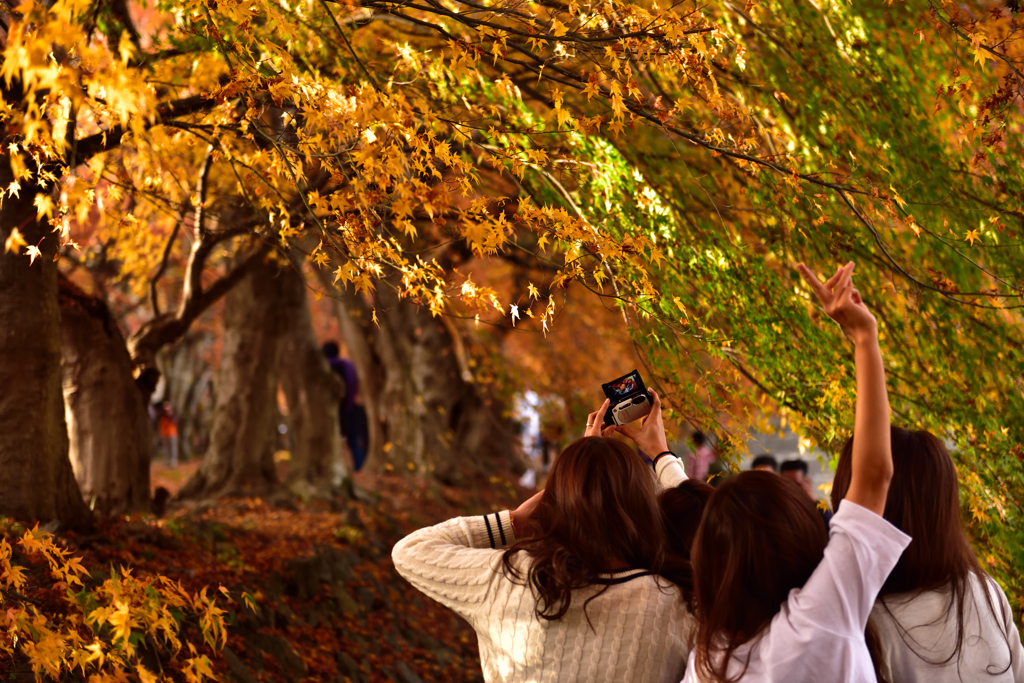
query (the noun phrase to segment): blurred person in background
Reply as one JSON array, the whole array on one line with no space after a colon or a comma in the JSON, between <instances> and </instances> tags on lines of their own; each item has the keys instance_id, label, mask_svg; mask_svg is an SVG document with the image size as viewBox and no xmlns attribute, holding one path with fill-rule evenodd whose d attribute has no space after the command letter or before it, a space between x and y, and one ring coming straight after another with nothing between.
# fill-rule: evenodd
<instances>
[{"instance_id":1,"label":"blurred person in background","mask_svg":"<svg viewBox=\"0 0 1024 683\"><path fill-rule=\"evenodd\" d=\"M813 490L813 484L808 476L808 466L805 461L798 459L784 461L780 466L779 472L783 477L795 482L803 489L812 500L816 500Z\"/></svg>"},{"instance_id":2,"label":"blurred person in background","mask_svg":"<svg viewBox=\"0 0 1024 683\"><path fill-rule=\"evenodd\" d=\"M170 401L163 401L160 405L157 417L157 427L162 449L165 455L168 467L173 469L177 467L179 458L178 439L179 432L177 416Z\"/></svg>"},{"instance_id":3,"label":"blurred person in background","mask_svg":"<svg viewBox=\"0 0 1024 683\"><path fill-rule=\"evenodd\" d=\"M693 447L688 461L687 472L696 481L704 482L707 480L710 466L716 460L716 453L714 448L706 436L701 431L694 431L691 437Z\"/></svg>"},{"instance_id":4,"label":"blurred person in background","mask_svg":"<svg viewBox=\"0 0 1024 683\"><path fill-rule=\"evenodd\" d=\"M355 367L351 360L340 357L340 350L337 342L329 341L323 345L322 350L333 371L340 376L344 384L344 396L339 406L339 421L341 433L345 438L352 456L354 472L361 470L365 461L368 438L368 429L365 409L359 402L359 382Z\"/></svg>"},{"instance_id":5,"label":"blurred person in background","mask_svg":"<svg viewBox=\"0 0 1024 683\"><path fill-rule=\"evenodd\" d=\"M808 465L803 459L793 459L782 462L779 471L781 476L792 481L800 486L800 487L817 506L827 526L830 524L833 513L828 508L824 501L819 501L814 492L814 488L813 483L808 475Z\"/></svg>"}]
</instances>

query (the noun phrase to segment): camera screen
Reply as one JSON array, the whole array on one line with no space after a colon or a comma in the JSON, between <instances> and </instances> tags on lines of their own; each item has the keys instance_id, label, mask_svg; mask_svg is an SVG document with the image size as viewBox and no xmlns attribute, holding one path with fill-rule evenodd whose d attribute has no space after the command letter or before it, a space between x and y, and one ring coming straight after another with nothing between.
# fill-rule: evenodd
<instances>
[{"instance_id":1,"label":"camera screen","mask_svg":"<svg viewBox=\"0 0 1024 683\"><path fill-rule=\"evenodd\" d=\"M609 389L614 393L614 396L619 397L624 396L636 390L638 386L636 375L632 373L609 385Z\"/></svg>"}]
</instances>

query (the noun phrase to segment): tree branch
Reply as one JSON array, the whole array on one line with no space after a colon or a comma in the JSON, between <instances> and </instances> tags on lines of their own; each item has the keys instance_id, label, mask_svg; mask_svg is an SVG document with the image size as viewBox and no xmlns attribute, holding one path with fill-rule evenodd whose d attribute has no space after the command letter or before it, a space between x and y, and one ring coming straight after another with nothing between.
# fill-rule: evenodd
<instances>
[{"instance_id":1,"label":"tree branch","mask_svg":"<svg viewBox=\"0 0 1024 683\"><path fill-rule=\"evenodd\" d=\"M185 308L185 317L188 325L197 317L207 310L210 306L221 298L243 278L247 275L250 269L265 258L271 249L271 244L261 241L244 256L241 261L226 274L206 289Z\"/></svg>"},{"instance_id":2,"label":"tree branch","mask_svg":"<svg viewBox=\"0 0 1024 683\"><path fill-rule=\"evenodd\" d=\"M212 166L214 146L210 145L207 150L205 157L201 166L197 183L196 209L195 211L194 230L197 237L203 236L206 232L204 223L206 214L205 205L207 198L208 179L210 170Z\"/></svg>"},{"instance_id":3,"label":"tree branch","mask_svg":"<svg viewBox=\"0 0 1024 683\"><path fill-rule=\"evenodd\" d=\"M362 61L356 54L343 29L329 7L326 0L320 0L324 10L328 15L332 21L353 58L361 68L364 73L377 92L382 92L379 84Z\"/></svg>"},{"instance_id":4,"label":"tree branch","mask_svg":"<svg viewBox=\"0 0 1024 683\"><path fill-rule=\"evenodd\" d=\"M212 165L212 158L213 146L211 145L208 149L200 169L197 182L195 217L194 221L194 228L198 242L205 233L204 224L206 199L209 173ZM157 284L167 267L171 251L184 220L188 203L184 203L180 210L180 220L175 223L170 236L164 248L160 264L150 281L150 301L154 316L157 317L161 314L158 297Z\"/></svg>"},{"instance_id":5,"label":"tree branch","mask_svg":"<svg viewBox=\"0 0 1024 683\"><path fill-rule=\"evenodd\" d=\"M127 130L121 125L117 125L105 131L83 138L78 142L77 153L77 161L86 161L97 154L108 151L117 147L121 144L121 139ZM165 120L211 109L217 104L216 100L204 95L184 98L167 103L158 107L156 120L151 124L147 124L147 127L159 125Z\"/></svg>"},{"instance_id":6,"label":"tree branch","mask_svg":"<svg viewBox=\"0 0 1024 683\"><path fill-rule=\"evenodd\" d=\"M184 214L188 206L184 202L180 211L180 219L174 223L171 233L164 247L160 263L154 274L150 279L149 286L149 297L151 307L154 317L159 317L161 314L158 297L157 284L163 275L169 262L169 257L184 219Z\"/></svg>"},{"instance_id":7,"label":"tree branch","mask_svg":"<svg viewBox=\"0 0 1024 683\"><path fill-rule=\"evenodd\" d=\"M157 352L162 348L183 336L193 322L213 304L221 298L245 276L253 266L265 257L272 247L269 243L261 241L254 247L227 273L206 289L184 300L176 313L165 313L146 322L129 339L127 345L136 368L152 366ZM195 266L199 261L191 261L192 266L201 270L201 266ZM205 261L205 254L201 260Z\"/></svg>"}]
</instances>

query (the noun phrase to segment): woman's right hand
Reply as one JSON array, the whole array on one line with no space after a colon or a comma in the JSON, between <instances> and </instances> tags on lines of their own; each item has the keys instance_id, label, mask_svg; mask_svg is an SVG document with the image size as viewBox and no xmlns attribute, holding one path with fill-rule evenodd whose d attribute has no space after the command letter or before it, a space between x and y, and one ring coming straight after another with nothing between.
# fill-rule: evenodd
<instances>
[{"instance_id":1,"label":"woman's right hand","mask_svg":"<svg viewBox=\"0 0 1024 683\"><path fill-rule=\"evenodd\" d=\"M511 515L513 528L516 533L517 540L522 540L529 533L529 523L541 500L544 494L544 490L541 490L523 503L513 511L511 511Z\"/></svg>"},{"instance_id":2,"label":"woman's right hand","mask_svg":"<svg viewBox=\"0 0 1024 683\"><path fill-rule=\"evenodd\" d=\"M821 303L827 315L839 324L856 343L877 337L877 322L852 283L852 274L855 264L851 262L840 267L832 277L824 283L820 282L815 274L804 264L797 264L797 268Z\"/></svg>"},{"instance_id":3,"label":"woman's right hand","mask_svg":"<svg viewBox=\"0 0 1024 683\"><path fill-rule=\"evenodd\" d=\"M884 365L878 341L877 323L852 284L853 262L841 267L824 285L803 263L797 266L831 318L840 324L853 340L857 390L850 484L845 498L872 511L883 516L893 471L890 431L890 415Z\"/></svg>"},{"instance_id":4,"label":"woman's right hand","mask_svg":"<svg viewBox=\"0 0 1024 683\"><path fill-rule=\"evenodd\" d=\"M663 422L660 397L654 390L649 390L652 397L652 410L644 419L639 430L623 425L616 428L618 432L631 439L644 453L653 458L661 453L669 450Z\"/></svg>"},{"instance_id":5,"label":"woman's right hand","mask_svg":"<svg viewBox=\"0 0 1024 683\"><path fill-rule=\"evenodd\" d=\"M597 411L590 413L587 420L587 425L584 434L585 437L598 436L604 436L609 434L614 430L614 426L605 426L604 421L606 413L610 405L610 399L605 399L601 406Z\"/></svg>"}]
</instances>

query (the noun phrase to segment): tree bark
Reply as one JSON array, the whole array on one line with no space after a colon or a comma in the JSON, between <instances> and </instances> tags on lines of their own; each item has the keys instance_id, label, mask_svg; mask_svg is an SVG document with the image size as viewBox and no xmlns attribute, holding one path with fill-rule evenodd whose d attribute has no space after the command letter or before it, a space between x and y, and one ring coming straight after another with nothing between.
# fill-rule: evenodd
<instances>
[{"instance_id":1,"label":"tree bark","mask_svg":"<svg viewBox=\"0 0 1024 683\"><path fill-rule=\"evenodd\" d=\"M453 335L454 329L425 309L398 298L384 285L378 287L374 296L377 320L374 324L369 305L362 296L348 292L340 293L341 330L361 380L361 389L370 424L370 446L367 466L416 472L454 483L471 471L488 471L501 464L514 462L511 424L501 418L500 406L474 382L465 358L460 358L461 340Z\"/></svg>"},{"instance_id":2,"label":"tree bark","mask_svg":"<svg viewBox=\"0 0 1024 683\"><path fill-rule=\"evenodd\" d=\"M0 388L0 514L22 520L57 521L67 528L85 528L91 524L91 515L80 494L68 456L68 438L61 385L61 337L55 256L59 237L44 223L36 220L33 201L38 188L22 186L19 197L7 196L0 207ZM41 255L32 263L27 255L2 248L16 227L29 245L38 245ZM7 188L14 178L8 163L0 163L0 187Z\"/></svg>"},{"instance_id":3,"label":"tree bark","mask_svg":"<svg viewBox=\"0 0 1024 683\"><path fill-rule=\"evenodd\" d=\"M273 457L277 433L276 390L282 337L286 330L289 317L283 305L287 303L279 279L279 266L272 261L265 260L251 266L246 276L226 295L223 346L215 384L216 398L209 448L198 470L178 494L183 498L205 498L267 494L278 484Z\"/></svg>"},{"instance_id":4,"label":"tree bark","mask_svg":"<svg viewBox=\"0 0 1024 683\"><path fill-rule=\"evenodd\" d=\"M72 466L84 500L93 510L103 515L119 514L149 509L151 438L148 412L132 376L132 364L123 336L105 303L100 299L87 295L68 280L60 279L61 340L64 402L70 444L69 453Z\"/></svg>"},{"instance_id":5,"label":"tree bark","mask_svg":"<svg viewBox=\"0 0 1024 683\"><path fill-rule=\"evenodd\" d=\"M290 490L303 496L318 495L330 496L344 489L349 473L343 458L341 434L339 427L339 404L344 395L343 383L331 369L314 334L306 291L306 282L299 268L288 268L281 272L280 281L287 308L291 316L283 342L280 379L287 404L291 452L287 480Z\"/></svg>"}]
</instances>

